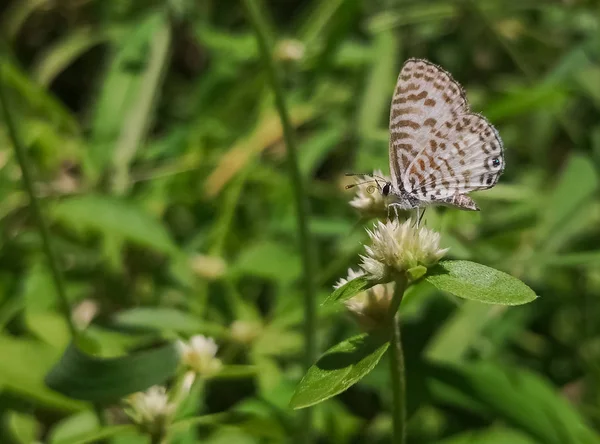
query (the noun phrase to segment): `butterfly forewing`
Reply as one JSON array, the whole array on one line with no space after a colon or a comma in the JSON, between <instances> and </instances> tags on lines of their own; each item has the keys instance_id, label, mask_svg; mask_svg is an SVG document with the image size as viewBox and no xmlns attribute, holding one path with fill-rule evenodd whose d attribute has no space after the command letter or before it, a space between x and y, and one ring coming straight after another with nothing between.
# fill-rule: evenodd
<instances>
[{"instance_id":1,"label":"butterfly forewing","mask_svg":"<svg viewBox=\"0 0 600 444\"><path fill-rule=\"evenodd\" d=\"M495 130L483 116L471 113L463 90L450 74L439 67L425 60L409 59L399 74L390 114L390 170L397 189L423 201L442 201L448 197L494 186L504 167L501 140Z\"/></svg>"}]
</instances>

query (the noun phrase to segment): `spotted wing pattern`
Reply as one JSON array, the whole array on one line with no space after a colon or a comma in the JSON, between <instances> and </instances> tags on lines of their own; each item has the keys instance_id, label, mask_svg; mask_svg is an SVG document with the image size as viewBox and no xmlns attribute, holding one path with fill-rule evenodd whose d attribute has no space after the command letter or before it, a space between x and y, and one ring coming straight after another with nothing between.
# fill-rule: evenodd
<instances>
[{"instance_id":1,"label":"spotted wing pattern","mask_svg":"<svg viewBox=\"0 0 600 444\"><path fill-rule=\"evenodd\" d=\"M497 181L504 168L503 149L501 140L496 130L483 116L471 113L463 90L450 74L439 67L425 60L409 59L400 72L390 112L390 170L397 189L424 201L444 201L469 192L492 187Z\"/></svg>"}]
</instances>

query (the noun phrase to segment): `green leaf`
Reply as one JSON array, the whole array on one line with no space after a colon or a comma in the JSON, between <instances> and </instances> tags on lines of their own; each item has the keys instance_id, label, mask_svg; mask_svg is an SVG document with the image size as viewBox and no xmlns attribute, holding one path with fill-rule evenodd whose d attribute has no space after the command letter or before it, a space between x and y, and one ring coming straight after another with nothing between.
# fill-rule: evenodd
<instances>
[{"instance_id":1,"label":"green leaf","mask_svg":"<svg viewBox=\"0 0 600 444\"><path fill-rule=\"evenodd\" d=\"M84 27L70 32L50 46L44 52L32 68L32 76L40 85L49 86L54 80L61 73L83 54L95 46L105 42L112 38L116 38L116 29L110 27L105 30L97 29L91 29Z\"/></svg>"},{"instance_id":2,"label":"green leaf","mask_svg":"<svg viewBox=\"0 0 600 444\"><path fill-rule=\"evenodd\" d=\"M13 442L21 444L29 444L35 442L41 434L41 426L34 417L23 413L12 411L8 411L5 415L5 422L8 426L8 430L11 436Z\"/></svg>"},{"instance_id":3,"label":"green leaf","mask_svg":"<svg viewBox=\"0 0 600 444\"><path fill-rule=\"evenodd\" d=\"M114 189L118 192L124 192L130 184L129 167L148 132L153 119L161 88L168 69L171 51L172 37L171 23L166 13L160 12L155 19L151 19L152 27L146 36L148 40L144 48L148 50L146 63L140 77L139 88L136 95L130 103L130 107L125 116L126 120L122 122L120 134L116 144L113 158L114 174Z\"/></svg>"},{"instance_id":4,"label":"green leaf","mask_svg":"<svg viewBox=\"0 0 600 444\"><path fill-rule=\"evenodd\" d=\"M522 433L511 429L498 427L482 431L471 431L440 441L439 444L508 444L534 444L537 442Z\"/></svg>"},{"instance_id":5,"label":"green leaf","mask_svg":"<svg viewBox=\"0 0 600 444\"><path fill-rule=\"evenodd\" d=\"M252 365L225 365L216 373L209 378L214 379L243 379L255 377L257 373L257 367Z\"/></svg>"},{"instance_id":6,"label":"green leaf","mask_svg":"<svg viewBox=\"0 0 600 444\"><path fill-rule=\"evenodd\" d=\"M227 329L221 325L200 319L190 314L174 308L148 307L138 307L123 311L115 315L112 321L117 327L124 328L130 328L144 330L171 331L188 335L197 334L203 334L221 338L227 336L229 333Z\"/></svg>"},{"instance_id":7,"label":"green leaf","mask_svg":"<svg viewBox=\"0 0 600 444\"><path fill-rule=\"evenodd\" d=\"M491 304L516 305L524 304L535 300L537 296L534 291L521 281L501 271L483 265L468 261L441 261L437 267L431 270L425 280L439 289L463 298Z\"/></svg>"},{"instance_id":8,"label":"green leaf","mask_svg":"<svg viewBox=\"0 0 600 444\"><path fill-rule=\"evenodd\" d=\"M558 85L554 84L541 84L534 87L530 85L516 89L505 95L497 101L490 103L485 111L485 115L492 121L496 121L506 118L520 115L534 111L547 109L556 110L563 107L568 96L566 90Z\"/></svg>"},{"instance_id":9,"label":"green leaf","mask_svg":"<svg viewBox=\"0 0 600 444\"><path fill-rule=\"evenodd\" d=\"M73 442L77 437L84 436L93 432L97 432L100 428L98 421L98 418L93 410L88 409L69 416L61 420L53 425L46 438L46 440L49 444L53 444L67 442Z\"/></svg>"},{"instance_id":10,"label":"green leaf","mask_svg":"<svg viewBox=\"0 0 600 444\"><path fill-rule=\"evenodd\" d=\"M132 393L144 390L153 385L160 384L174 374L179 363L179 355L174 343L169 343L153 349L136 352L121 357L104 359L89 355L83 352L73 344L68 347L58 364L50 371L46 378L46 384L56 391L72 398L95 402L112 402Z\"/></svg>"},{"instance_id":11,"label":"green leaf","mask_svg":"<svg viewBox=\"0 0 600 444\"><path fill-rule=\"evenodd\" d=\"M143 16L129 27L124 35L112 47L112 57L108 66L96 100L90 132L89 162L87 166L94 177L99 177L109 165L111 161L117 169L127 166L138 145L140 138L145 132L152 108L161 84L162 73L168 54L165 47L170 39L168 24L164 12L160 10Z\"/></svg>"},{"instance_id":12,"label":"green leaf","mask_svg":"<svg viewBox=\"0 0 600 444\"><path fill-rule=\"evenodd\" d=\"M460 305L435 333L433 337L429 340L425 353L428 360L439 362L459 362L467 353L476 342L481 340L484 328L495 318L499 317L502 313L498 313L498 307L473 301L467 301ZM507 307L501 307L501 309L507 309Z\"/></svg>"},{"instance_id":13,"label":"green leaf","mask_svg":"<svg viewBox=\"0 0 600 444\"><path fill-rule=\"evenodd\" d=\"M326 298L322 305L327 305L331 304L335 302L342 302L351 298L359 293L364 291L372 287L378 283L365 277L364 276L353 279L337 289Z\"/></svg>"},{"instance_id":14,"label":"green leaf","mask_svg":"<svg viewBox=\"0 0 600 444\"><path fill-rule=\"evenodd\" d=\"M356 383L371 371L379 361L389 346L388 340L382 336L370 335L365 333L343 341L331 348L310 368L297 387L290 403L291 408L297 409L311 406L330 398L344 391Z\"/></svg>"},{"instance_id":15,"label":"green leaf","mask_svg":"<svg viewBox=\"0 0 600 444\"><path fill-rule=\"evenodd\" d=\"M241 252L233 267L233 272L245 275L250 275L282 282L289 282L297 279L301 272L301 266L299 258L292 251L278 243L268 241L255 244Z\"/></svg>"},{"instance_id":16,"label":"green leaf","mask_svg":"<svg viewBox=\"0 0 600 444\"><path fill-rule=\"evenodd\" d=\"M54 207L52 213L55 218L76 229L95 231L108 235L120 237L142 246L148 247L160 252L175 254L176 247L163 225L132 202L122 199L92 194L59 201Z\"/></svg>"},{"instance_id":17,"label":"green leaf","mask_svg":"<svg viewBox=\"0 0 600 444\"><path fill-rule=\"evenodd\" d=\"M541 218L538 229L536 231L536 237L543 249L543 253L557 252L568 240L594 222L589 219L589 210L590 200L596 195L599 185L599 180L593 163L588 157L579 155L572 155L564 169L553 191L544 197Z\"/></svg>"},{"instance_id":18,"label":"green leaf","mask_svg":"<svg viewBox=\"0 0 600 444\"><path fill-rule=\"evenodd\" d=\"M113 438L117 436L123 436L129 443L134 442L131 437L137 437L139 433L134 424L126 424L124 425L117 425L109 426L94 430L84 434L78 435L73 438L65 440L57 440L52 442L52 444L91 444L101 442L109 438Z\"/></svg>"},{"instance_id":19,"label":"green leaf","mask_svg":"<svg viewBox=\"0 0 600 444\"><path fill-rule=\"evenodd\" d=\"M85 405L48 389L44 384L44 376L60 356L55 349L41 342L28 339L19 339L8 336L0 336L0 385L3 393L15 395L32 406L40 406L62 411L77 411L83 409Z\"/></svg>"}]
</instances>

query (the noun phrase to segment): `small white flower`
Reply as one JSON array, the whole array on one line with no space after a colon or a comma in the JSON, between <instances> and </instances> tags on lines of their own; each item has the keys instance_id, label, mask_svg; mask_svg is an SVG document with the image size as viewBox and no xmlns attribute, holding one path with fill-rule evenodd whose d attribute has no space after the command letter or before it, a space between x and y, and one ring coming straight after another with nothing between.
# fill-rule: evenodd
<instances>
[{"instance_id":1,"label":"small white flower","mask_svg":"<svg viewBox=\"0 0 600 444\"><path fill-rule=\"evenodd\" d=\"M168 394L165 387L159 386L152 386L145 392L138 392L129 396L126 401L130 408L125 410L127 414L131 417L134 422L148 429L156 429L161 427L165 419L175 411L175 405L169 402Z\"/></svg>"},{"instance_id":2,"label":"small white flower","mask_svg":"<svg viewBox=\"0 0 600 444\"><path fill-rule=\"evenodd\" d=\"M99 311L99 304L95 301L91 299L85 299L73 308L72 313L72 317L74 322L79 330L84 330L92 321Z\"/></svg>"},{"instance_id":3,"label":"small white flower","mask_svg":"<svg viewBox=\"0 0 600 444\"><path fill-rule=\"evenodd\" d=\"M348 203L353 207L359 211L363 215L367 217L385 217L387 214L387 204L386 199L381 192L378 183L381 187L391 179L386 176L379 170L375 170L373 176L377 178L376 182L373 177L363 176L357 177L356 183L360 184L355 187L357 190L355 197Z\"/></svg>"},{"instance_id":4,"label":"small white flower","mask_svg":"<svg viewBox=\"0 0 600 444\"><path fill-rule=\"evenodd\" d=\"M227 263L221 257L197 254L190 258L190 264L192 271L198 276L210 280L215 280L221 278L227 271Z\"/></svg>"},{"instance_id":5,"label":"small white flower","mask_svg":"<svg viewBox=\"0 0 600 444\"><path fill-rule=\"evenodd\" d=\"M366 331L371 331L375 329L385 321L389 311L393 296L394 283L375 285L367 290L358 294L343 303L361 327ZM355 271L349 268L347 278L343 278L333 287L337 289L348 282L356 278L364 275L364 271Z\"/></svg>"},{"instance_id":6,"label":"small white flower","mask_svg":"<svg viewBox=\"0 0 600 444\"><path fill-rule=\"evenodd\" d=\"M305 46L303 42L299 40L293 39L284 39L279 42L275 51L275 56L278 60L295 62L300 60L304 57L305 53Z\"/></svg>"},{"instance_id":7,"label":"small white flower","mask_svg":"<svg viewBox=\"0 0 600 444\"><path fill-rule=\"evenodd\" d=\"M413 220L409 219L401 224L396 220L376 223L373 230L367 230L372 245L365 245L366 255L361 255L362 261L360 267L372 279L381 282L388 282L393 279L394 274L403 273L412 268L419 266L430 267L439 261L449 249L439 249L440 236L439 234L423 226L415 228Z\"/></svg>"},{"instance_id":8,"label":"small white flower","mask_svg":"<svg viewBox=\"0 0 600 444\"><path fill-rule=\"evenodd\" d=\"M231 324L230 329L230 334L232 339L237 342L244 344L248 344L254 341L258 337L261 332L262 328L260 324L256 322L246 321L240 320L236 320Z\"/></svg>"},{"instance_id":9,"label":"small white flower","mask_svg":"<svg viewBox=\"0 0 600 444\"><path fill-rule=\"evenodd\" d=\"M212 338L207 338L201 335L196 335L190 338L189 344L179 341L178 344L180 350L182 362L200 375L206 377L211 376L219 371L222 365L221 361L216 356L218 347Z\"/></svg>"}]
</instances>

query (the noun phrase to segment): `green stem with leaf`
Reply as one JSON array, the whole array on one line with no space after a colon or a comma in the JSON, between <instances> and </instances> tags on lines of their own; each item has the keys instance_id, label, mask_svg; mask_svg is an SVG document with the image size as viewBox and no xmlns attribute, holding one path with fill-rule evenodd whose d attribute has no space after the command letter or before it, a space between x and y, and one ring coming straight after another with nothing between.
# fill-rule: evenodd
<instances>
[{"instance_id":1,"label":"green stem with leaf","mask_svg":"<svg viewBox=\"0 0 600 444\"><path fill-rule=\"evenodd\" d=\"M299 166L297 154L297 147L282 84L277 67L272 57L269 41L269 29L258 4L255 0L243 0L250 21L254 29L259 48L275 98L275 104L280 117L287 153L287 161L293 189L297 216L298 232L298 240L300 244L304 275L303 279L304 291L305 322L304 326L305 348L305 368L309 369L316 359L316 301L314 287L314 259L312 241L309 232L309 210L302 177ZM307 408L304 412L304 423L302 428L303 442L311 442L311 412Z\"/></svg>"},{"instance_id":2,"label":"green stem with leaf","mask_svg":"<svg viewBox=\"0 0 600 444\"><path fill-rule=\"evenodd\" d=\"M392 301L388 325L390 337L389 359L390 365L390 373L393 404L392 403L393 433L393 437L392 441L396 444L404 444L406 440L406 386L405 367L398 311L400 305L405 291L407 287L407 282L405 278L398 278L395 283L394 293Z\"/></svg>"}]
</instances>

